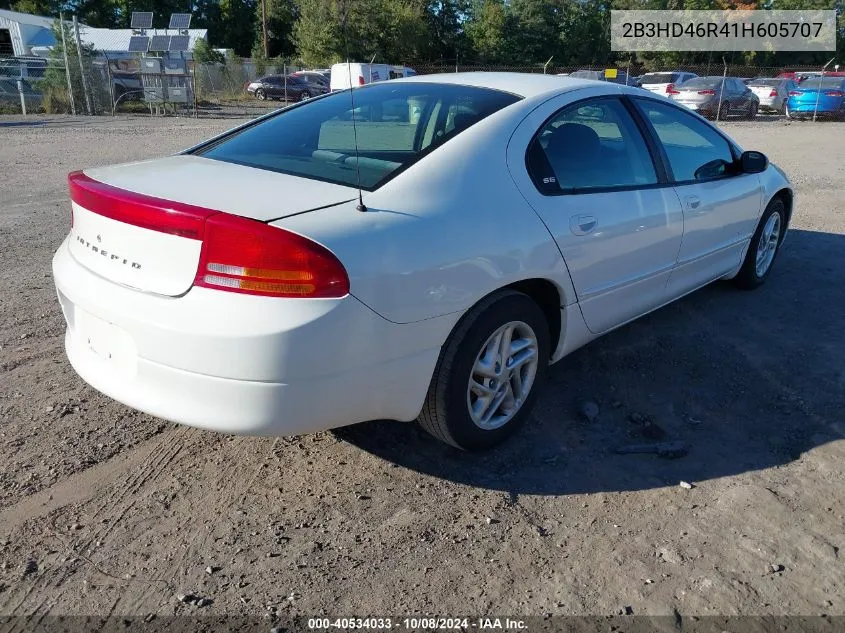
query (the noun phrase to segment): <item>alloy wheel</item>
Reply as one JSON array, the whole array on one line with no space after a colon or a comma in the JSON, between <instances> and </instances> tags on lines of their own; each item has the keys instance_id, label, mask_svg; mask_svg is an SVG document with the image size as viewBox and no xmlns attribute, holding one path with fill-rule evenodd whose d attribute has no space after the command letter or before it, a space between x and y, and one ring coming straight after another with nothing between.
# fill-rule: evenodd
<instances>
[{"instance_id":1,"label":"alloy wheel","mask_svg":"<svg viewBox=\"0 0 845 633\"><path fill-rule=\"evenodd\" d=\"M757 249L755 264L756 273L758 277L763 277L770 267L774 259L779 244L781 229L781 215L775 211L768 219L760 236Z\"/></svg>"},{"instance_id":2,"label":"alloy wheel","mask_svg":"<svg viewBox=\"0 0 845 633\"><path fill-rule=\"evenodd\" d=\"M521 321L511 321L497 329L487 340L480 350L470 374L467 390L467 404L470 416L476 426L485 430L497 429L508 423L517 413L529 395L537 374L539 354L537 336L529 325Z\"/></svg>"}]
</instances>

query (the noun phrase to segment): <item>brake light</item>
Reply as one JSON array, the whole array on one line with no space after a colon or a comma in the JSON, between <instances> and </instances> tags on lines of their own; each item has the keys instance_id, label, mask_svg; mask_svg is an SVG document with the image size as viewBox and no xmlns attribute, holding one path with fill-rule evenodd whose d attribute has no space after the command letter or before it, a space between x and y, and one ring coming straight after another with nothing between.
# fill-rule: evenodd
<instances>
[{"instance_id":1,"label":"brake light","mask_svg":"<svg viewBox=\"0 0 845 633\"><path fill-rule=\"evenodd\" d=\"M349 278L341 262L326 248L304 237L264 223L214 210L127 191L92 179L81 172L74 172L67 176L72 200L89 211L120 222L159 232L202 241L199 266L193 285L233 292L265 296L299 298L339 298L349 293Z\"/></svg>"},{"instance_id":2,"label":"brake light","mask_svg":"<svg viewBox=\"0 0 845 633\"><path fill-rule=\"evenodd\" d=\"M772 89L770 92L769 97L777 97L777 91L776 89Z\"/></svg>"},{"instance_id":3,"label":"brake light","mask_svg":"<svg viewBox=\"0 0 845 633\"><path fill-rule=\"evenodd\" d=\"M359 75L359 85L361 86L365 85L365 80L363 76L361 75Z\"/></svg>"},{"instance_id":4,"label":"brake light","mask_svg":"<svg viewBox=\"0 0 845 633\"><path fill-rule=\"evenodd\" d=\"M675 85L671 83L669 84L668 84L665 90L666 95L667 94L680 94L680 91L676 90L674 86Z\"/></svg>"},{"instance_id":5,"label":"brake light","mask_svg":"<svg viewBox=\"0 0 845 633\"><path fill-rule=\"evenodd\" d=\"M715 90L711 89L704 89L706 90L702 90L698 91L698 94L703 95L715 95Z\"/></svg>"},{"instance_id":6,"label":"brake light","mask_svg":"<svg viewBox=\"0 0 845 633\"><path fill-rule=\"evenodd\" d=\"M826 91L825 94L826 96L835 97L844 97L845 95L845 91L835 90L831 90L833 91Z\"/></svg>"},{"instance_id":7,"label":"brake light","mask_svg":"<svg viewBox=\"0 0 845 633\"><path fill-rule=\"evenodd\" d=\"M222 290L267 296L314 298L341 297L349 293L349 281L347 273L338 259L324 247L302 236L253 220L219 212L207 220L196 285Z\"/></svg>"},{"instance_id":8,"label":"brake light","mask_svg":"<svg viewBox=\"0 0 845 633\"><path fill-rule=\"evenodd\" d=\"M791 96L799 96L803 94L803 92L802 91L798 91L792 90L794 91L789 91L788 95Z\"/></svg>"}]
</instances>

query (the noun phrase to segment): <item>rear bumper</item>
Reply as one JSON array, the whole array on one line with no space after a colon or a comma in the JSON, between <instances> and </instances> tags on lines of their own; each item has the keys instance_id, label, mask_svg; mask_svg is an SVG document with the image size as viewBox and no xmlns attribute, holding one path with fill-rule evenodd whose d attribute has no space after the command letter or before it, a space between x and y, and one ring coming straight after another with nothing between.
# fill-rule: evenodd
<instances>
[{"instance_id":1,"label":"rear bumper","mask_svg":"<svg viewBox=\"0 0 845 633\"><path fill-rule=\"evenodd\" d=\"M845 99L835 102L828 100L820 99L817 106L816 101L806 102L795 102L791 100L787 102L788 107L791 113L804 113L811 114L816 111L820 114L845 114Z\"/></svg>"},{"instance_id":2,"label":"rear bumper","mask_svg":"<svg viewBox=\"0 0 845 633\"><path fill-rule=\"evenodd\" d=\"M386 321L351 296L336 300L274 299L195 288L180 298L161 297L136 291L107 281L77 263L64 242L53 259L53 271L59 298L68 326L65 341L67 356L75 371L91 386L125 405L171 421L220 432L256 435L289 435L322 430L374 419L412 420L419 414L443 340L451 328L447 322L398 325Z\"/></svg>"}]
</instances>

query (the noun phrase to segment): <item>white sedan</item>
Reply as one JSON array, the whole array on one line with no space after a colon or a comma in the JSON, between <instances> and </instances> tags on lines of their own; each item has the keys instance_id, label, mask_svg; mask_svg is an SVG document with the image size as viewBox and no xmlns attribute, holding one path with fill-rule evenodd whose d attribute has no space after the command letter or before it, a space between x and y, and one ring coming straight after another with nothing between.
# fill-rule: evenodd
<instances>
[{"instance_id":1,"label":"white sedan","mask_svg":"<svg viewBox=\"0 0 845 633\"><path fill-rule=\"evenodd\" d=\"M331 94L270 114L172 157L70 173L73 226L52 261L58 296L67 322L66 351L74 370L96 389L129 406L172 421L225 433L284 435L311 432L373 419L416 420L439 439L466 450L494 446L526 421L547 366L604 333L718 279L732 279L744 289L759 286L768 277L791 218L794 194L786 175L758 152L747 152L702 117L646 91L612 83L525 74L472 73L414 77Z\"/></svg>"}]
</instances>

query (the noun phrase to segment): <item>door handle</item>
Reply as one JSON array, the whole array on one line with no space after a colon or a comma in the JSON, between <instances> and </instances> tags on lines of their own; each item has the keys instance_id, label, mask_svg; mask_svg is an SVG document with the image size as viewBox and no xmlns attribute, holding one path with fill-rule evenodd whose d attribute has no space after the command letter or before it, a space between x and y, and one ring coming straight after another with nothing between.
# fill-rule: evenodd
<instances>
[{"instance_id":1,"label":"door handle","mask_svg":"<svg viewBox=\"0 0 845 633\"><path fill-rule=\"evenodd\" d=\"M699 208L701 204L701 199L697 196L687 196L684 200L687 207L692 210L695 210Z\"/></svg>"},{"instance_id":2,"label":"door handle","mask_svg":"<svg viewBox=\"0 0 845 633\"><path fill-rule=\"evenodd\" d=\"M572 233L579 236L586 235L594 230L597 225L597 220L594 216L588 215L577 215L570 218L570 228Z\"/></svg>"}]
</instances>

